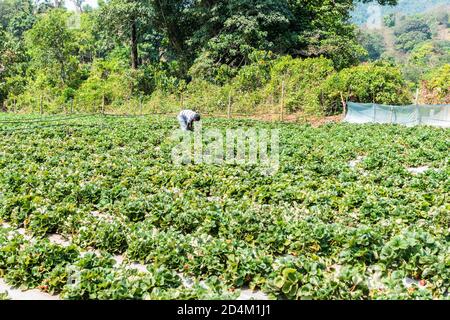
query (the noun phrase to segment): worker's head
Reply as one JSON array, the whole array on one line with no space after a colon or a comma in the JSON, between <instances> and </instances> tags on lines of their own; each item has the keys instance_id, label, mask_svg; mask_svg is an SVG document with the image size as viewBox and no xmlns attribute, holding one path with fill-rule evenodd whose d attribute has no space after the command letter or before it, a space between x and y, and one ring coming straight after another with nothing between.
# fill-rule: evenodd
<instances>
[{"instance_id":1,"label":"worker's head","mask_svg":"<svg viewBox=\"0 0 450 320\"><path fill-rule=\"evenodd\" d=\"M200 114L198 113L196 113L193 119L195 121L200 121Z\"/></svg>"}]
</instances>

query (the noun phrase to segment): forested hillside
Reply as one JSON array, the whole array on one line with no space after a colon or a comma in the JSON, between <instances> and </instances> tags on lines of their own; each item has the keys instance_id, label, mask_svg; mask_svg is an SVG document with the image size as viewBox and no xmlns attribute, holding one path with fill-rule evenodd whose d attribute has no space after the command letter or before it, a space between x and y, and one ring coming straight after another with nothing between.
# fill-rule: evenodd
<instances>
[{"instance_id":1,"label":"forested hillside","mask_svg":"<svg viewBox=\"0 0 450 320\"><path fill-rule=\"evenodd\" d=\"M450 0L399 0L396 6L385 6L381 7L381 11L383 15L395 14L412 15L435 9L444 5L450 5ZM368 18L370 13L368 10L370 6L376 4L376 1L371 1L364 3L358 3L352 13L352 20L359 25L365 24Z\"/></svg>"},{"instance_id":2,"label":"forested hillside","mask_svg":"<svg viewBox=\"0 0 450 320\"><path fill-rule=\"evenodd\" d=\"M448 49L444 41L436 45L427 42L435 32L427 21L424 33L417 38L409 29L395 29L397 39L403 38L398 50L417 51L416 55L424 66L421 71L408 77L399 59L391 59L385 52L386 41L371 34L364 36L351 21L351 14L357 4L366 0L280 1L265 0L195 1L187 3L181 0L159 1L119 0L100 1L98 8L92 8L77 0L78 12L68 12L61 1L0 0L0 105L4 111L38 112L97 111L132 111L138 109L146 111L175 111L185 106L208 112L224 112L232 103L233 111L246 113L271 112L283 104L288 112L322 115L340 112L342 100L396 104L412 103L414 88L425 78L432 84L429 90L434 102L444 102L448 97ZM424 50L439 51L438 62L430 64L423 56L429 57ZM378 0L381 5L394 5L396 0ZM427 47L419 49L415 39L419 39ZM437 33L443 35L441 25Z\"/></svg>"},{"instance_id":3,"label":"forested hillside","mask_svg":"<svg viewBox=\"0 0 450 320\"><path fill-rule=\"evenodd\" d=\"M381 10L382 14L381 25L375 28L363 23L358 32L359 41L368 52L367 60L384 60L391 61L401 67L403 76L410 84L412 88L421 88L419 99L426 103L450 103L449 95L450 79L448 74L450 59L450 25L449 20L450 0L423 1L405 0L399 2L398 6L385 7ZM359 4L353 14L354 20L361 20L370 4Z\"/></svg>"}]
</instances>

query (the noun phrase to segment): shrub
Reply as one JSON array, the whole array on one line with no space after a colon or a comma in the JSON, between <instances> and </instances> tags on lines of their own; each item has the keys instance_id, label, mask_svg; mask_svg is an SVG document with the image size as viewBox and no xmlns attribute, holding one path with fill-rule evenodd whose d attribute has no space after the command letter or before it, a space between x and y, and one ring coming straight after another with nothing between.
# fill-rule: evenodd
<instances>
[{"instance_id":1,"label":"shrub","mask_svg":"<svg viewBox=\"0 0 450 320\"><path fill-rule=\"evenodd\" d=\"M397 104L407 104L411 102L411 94L399 68L387 63L367 63L361 65L345 69L329 78L324 85L324 90L326 93L326 99L328 104L340 104L341 96L345 99L352 101L364 103Z\"/></svg>"},{"instance_id":2,"label":"shrub","mask_svg":"<svg viewBox=\"0 0 450 320\"><path fill-rule=\"evenodd\" d=\"M277 100L281 99L281 87L284 80L285 92L285 104L288 112L302 111L308 113L312 113L319 114L323 113L320 97L320 87L323 81L334 72L332 60L321 57L320 58L294 59L289 56L285 56L276 60L271 70L271 79L266 90L271 95Z\"/></svg>"},{"instance_id":3,"label":"shrub","mask_svg":"<svg viewBox=\"0 0 450 320\"><path fill-rule=\"evenodd\" d=\"M449 85L450 81L450 64L446 64L433 70L426 75L425 75L421 85L422 87L422 92L421 96L424 103L433 104L450 104L450 89Z\"/></svg>"},{"instance_id":4,"label":"shrub","mask_svg":"<svg viewBox=\"0 0 450 320\"><path fill-rule=\"evenodd\" d=\"M94 62L89 78L82 84L75 97L75 104L79 109L87 111L98 111L103 102L103 96L105 100L105 104L113 103L118 105L131 98L133 90L134 82L135 77L124 62L117 58L113 58L105 60L99 59Z\"/></svg>"},{"instance_id":5,"label":"shrub","mask_svg":"<svg viewBox=\"0 0 450 320\"><path fill-rule=\"evenodd\" d=\"M417 17L413 17L411 18L405 19L402 23L395 28L394 33L397 38L395 42L397 49L402 51L407 52L411 51L416 45L426 40L431 39L432 33L430 27L424 19Z\"/></svg>"}]
</instances>

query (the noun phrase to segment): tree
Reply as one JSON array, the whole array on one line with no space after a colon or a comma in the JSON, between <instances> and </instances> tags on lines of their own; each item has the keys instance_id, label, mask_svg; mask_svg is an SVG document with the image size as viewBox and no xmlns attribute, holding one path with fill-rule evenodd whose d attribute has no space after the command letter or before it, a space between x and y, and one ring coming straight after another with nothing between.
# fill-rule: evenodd
<instances>
[{"instance_id":1,"label":"tree","mask_svg":"<svg viewBox=\"0 0 450 320\"><path fill-rule=\"evenodd\" d=\"M22 42L11 34L7 32L0 26L0 106L3 106L3 101L11 95L16 96L20 94L25 86L26 82L26 73L28 66L28 58L24 49Z\"/></svg>"},{"instance_id":2,"label":"tree","mask_svg":"<svg viewBox=\"0 0 450 320\"><path fill-rule=\"evenodd\" d=\"M335 103L340 103L341 95L347 100L356 102L367 103L394 104L407 104L411 102L411 96L406 82L403 77L400 69L394 65L384 62L377 62L375 63L367 63L353 67L344 69L327 80L324 89L325 95L327 100Z\"/></svg>"},{"instance_id":3,"label":"tree","mask_svg":"<svg viewBox=\"0 0 450 320\"><path fill-rule=\"evenodd\" d=\"M48 81L55 86L63 87L69 84L78 67L77 54L74 32L67 27L67 21L69 14L65 11L61 9L54 9L40 16L33 28L26 32L25 37L28 50L32 60L32 66L35 72L45 76Z\"/></svg>"},{"instance_id":4,"label":"tree","mask_svg":"<svg viewBox=\"0 0 450 320\"><path fill-rule=\"evenodd\" d=\"M75 6L77 10L79 13L83 12L83 5L85 1L86 0L71 0Z\"/></svg>"},{"instance_id":5,"label":"tree","mask_svg":"<svg viewBox=\"0 0 450 320\"><path fill-rule=\"evenodd\" d=\"M106 103L114 102L116 103L122 103L131 97L134 80L130 73L130 70L125 61L125 63L120 59L112 58L108 60L96 59L93 63L89 77L80 87L75 96L75 101L77 105L80 105L87 109L98 106L105 102Z\"/></svg>"},{"instance_id":6,"label":"tree","mask_svg":"<svg viewBox=\"0 0 450 320\"><path fill-rule=\"evenodd\" d=\"M4 81L6 68L5 66L6 64L5 57L4 55L6 50L5 46L6 40L6 36L5 32L1 26L0 29L0 107L3 108L3 102L5 99L6 94L5 89Z\"/></svg>"},{"instance_id":7,"label":"tree","mask_svg":"<svg viewBox=\"0 0 450 320\"><path fill-rule=\"evenodd\" d=\"M367 57L363 57L362 61L372 60L372 61L380 59L381 55L386 51L386 47L383 35L377 32L373 31L368 31L360 29L357 34L358 41L364 48L368 53Z\"/></svg>"},{"instance_id":8,"label":"tree","mask_svg":"<svg viewBox=\"0 0 450 320\"><path fill-rule=\"evenodd\" d=\"M21 38L24 32L30 29L34 23L36 19L34 12L35 12L36 8L32 0L8 0L0 3L0 23L6 30L17 38Z\"/></svg>"},{"instance_id":9,"label":"tree","mask_svg":"<svg viewBox=\"0 0 450 320\"><path fill-rule=\"evenodd\" d=\"M151 0L153 21L156 30L164 34L172 51L179 57L190 64L199 52L207 51L209 59L212 59L218 68L223 64L233 67L242 67L250 62L249 55L256 50L270 50L277 54L290 54L296 57L316 57L322 55L332 58L338 68L357 63L359 56L365 52L355 41L354 27L349 24L351 10L357 1L349 0L300 0L296 1L280 0L269 0L191 1L173 0L167 1ZM395 4L396 0L378 0L382 4Z\"/></svg>"},{"instance_id":10,"label":"tree","mask_svg":"<svg viewBox=\"0 0 450 320\"><path fill-rule=\"evenodd\" d=\"M105 29L102 33L111 33L118 42L125 43L129 45L131 53L130 56L132 69L137 69L139 65L138 45L142 40L143 35L149 30L150 11L151 9L148 5L147 1L141 0L111 0L111 1L101 6L98 18L98 25Z\"/></svg>"},{"instance_id":11,"label":"tree","mask_svg":"<svg viewBox=\"0 0 450 320\"><path fill-rule=\"evenodd\" d=\"M419 17L410 17L412 18L407 18L403 21L394 29L394 33L396 37L395 43L398 50L405 52L410 52L418 44L427 40L431 39L432 33L430 27L424 19Z\"/></svg>"},{"instance_id":12,"label":"tree","mask_svg":"<svg viewBox=\"0 0 450 320\"><path fill-rule=\"evenodd\" d=\"M406 79L418 85L420 81L426 73L428 73L430 69L435 69L447 63L450 63L450 41L426 41L416 46L411 52L405 63L403 65L403 72Z\"/></svg>"},{"instance_id":13,"label":"tree","mask_svg":"<svg viewBox=\"0 0 450 320\"><path fill-rule=\"evenodd\" d=\"M421 85L421 96L425 103L432 104L450 104L450 62L432 70L423 77Z\"/></svg>"},{"instance_id":14,"label":"tree","mask_svg":"<svg viewBox=\"0 0 450 320\"><path fill-rule=\"evenodd\" d=\"M0 2L0 23L9 37L13 37L14 49L25 38L28 59L15 60L16 69L11 68L5 83L20 83L16 79L27 79L27 92L38 89L48 88L54 96L75 97L76 92L91 75L94 61L115 62L130 66L131 73L125 73L133 78L131 93L141 92L150 93L154 90L178 91L179 83L187 83L194 77L206 79L218 85L226 85L239 74L244 78L259 69L254 66L253 56L259 52L271 53L271 60L288 55L301 59L308 58L329 59L337 70L357 64L367 51L357 42L355 28L350 22L350 13L356 3L369 0L168 0L110 0L100 1L99 8L85 11L81 16L81 25L75 29L67 25L67 19L70 15L65 9L57 8L62 2L58 0L5 0ZM379 46L366 46L372 59L378 57ZM377 0L381 4L394 4L396 0ZM21 87L25 86L8 86L8 94ZM73 0L81 10L83 0ZM156 85L163 82L169 85Z\"/></svg>"},{"instance_id":15,"label":"tree","mask_svg":"<svg viewBox=\"0 0 450 320\"><path fill-rule=\"evenodd\" d=\"M407 33L412 32L418 32L423 33L429 36L431 36L431 31L429 26L427 22L422 18L418 16L415 16L406 18L395 28L394 33L397 36Z\"/></svg>"},{"instance_id":16,"label":"tree","mask_svg":"<svg viewBox=\"0 0 450 320\"><path fill-rule=\"evenodd\" d=\"M393 13L384 16L383 21L385 26L389 28L391 28L395 27L396 23L396 15Z\"/></svg>"}]
</instances>

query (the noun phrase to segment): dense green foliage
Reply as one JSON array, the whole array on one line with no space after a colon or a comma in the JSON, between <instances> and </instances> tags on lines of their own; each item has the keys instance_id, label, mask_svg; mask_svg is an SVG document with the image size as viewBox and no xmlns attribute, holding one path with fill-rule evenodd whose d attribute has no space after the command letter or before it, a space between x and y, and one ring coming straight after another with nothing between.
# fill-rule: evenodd
<instances>
[{"instance_id":1,"label":"dense green foliage","mask_svg":"<svg viewBox=\"0 0 450 320\"><path fill-rule=\"evenodd\" d=\"M332 97L332 101L339 100L341 93L346 100L357 102L363 101L384 104L397 104L401 105L406 104L411 100L411 95L401 74L401 69L388 64L378 63L366 64L342 70L342 71L329 78L325 86L328 99Z\"/></svg>"},{"instance_id":2,"label":"dense green foliage","mask_svg":"<svg viewBox=\"0 0 450 320\"><path fill-rule=\"evenodd\" d=\"M80 0L81 13L68 12L59 5L23 0L2 0L0 19L0 102L4 110L39 111L50 113L73 111L95 112L100 110L119 111L134 111L144 104L143 109L165 111L179 110L181 104L204 111L226 112L230 93L233 97L233 111L251 113L262 111L273 113L279 109L282 82L286 82L286 111L320 115L340 112L339 100L328 101L323 95L322 85L330 75L355 66L361 62L376 61L386 57L387 45L380 34L357 30L350 22L350 15L356 4L364 1L345 0L307 1L238 0L228 1L164 1L112 0L100 3L98 8L83 7ZM436 32L434 25L445 23L445 16L436 14L432 18L418 24L407 19L395 25L399 49L413 52ZM428 70L425 66L419 70L411 67L403 74L417 85ZM290 72L276 72L277 67L287 63ZM318 74L308 75L308 64L317 67ZM403 97L386 101L386 103L406 103ZM395 5L395 0L379 0L381 5ZM442 49L442 60L448 56L446 49ZM436 47L443 48L443 43L437 43ZM376 81L390 81L379 77ZM307 72L304 77L297 72ZM381 77L381 72L372 76Z\"/></svg>"},{"instance_id":3,"label":"dense green foliage","mask_svg":"<svg viewBox=\"0 0 450 320\"><path fill-rule=\"evenodd\" d=\"M379 59L394 62L400 66L404 78L412 89L421 88L421 102L431 104L440 104L447 103L445 97L439 92L430 92L423 84L430 81L429 75L431 70L442 68L446 64L450 63L450 29L449 20L450 0L426 1L404 0L394 7L380 7L384 22L378 29L369 30L363 19L367 19L366 13L375 14L375 10L368 10L369 7L358 5L354 13L355 20L361 25L358 37L360 43L368 51L369 56L362 59L362 61L370 60L375 61ZM437 76L436 72L431 74Z\"/></svg>"},{"instance_id":4,"label":"dense green foliage","mask_svg":"<svg viewBox=\"0 0 450 320\"><path fill-rule=\"evenodd\" d=\"M424 100L429 103L436 103L436 101L448 104L450 104L450 85L449 87L450 79L450 64L446 64L442 66L430 71L425 77L425 79L422 84L422 88L425 98Z\"/></svg>"},{"instance_id":5,"label":"dense green foliage","mask_svg":"<svg viewBox=\"0 0 450 320\"><path fill-rule=\"evenodd\" d=\"M277 113L280 109L282 85L285 81L286 111L319 115L332 114L341 111L340 99L329 100L324 95L322 86L330 75L355 66L362 62L374 62L383 59L392 60L402 66L403 77L413 84L404 82L404 91L418 85L430 70L441 66L449 60L448 43L436 37L449 18L439 11L423 17L393 17L392 32L400 56L407 52L407 58L394 57L383 33L356 29L349 19L357 3L369 1L340 0L336 1L275 1L269 0L193 1L188 4L180 0L166 1L114 0L99 3L99 8L92 9L79 3L82 13L68 12L59 5L29 0L2 0L0 19L0 102L3 110L54 113L73 111L94 112L104 110L117 112L142 110L167 112L180 110L181 105L204 111L226 113L231 94L234 112L257 113ZM385 103L408 103L406 94L397 99L383 99ZM377 82L390 81L380 73L376 73ZM292 70L280 72L275 70L284 64ZM308 64L319 68L308 75ZM394 5L396 1L380 1L381 5ZM393 96L397 88L384 96ZM367 99L358 102L371 102Z\"/></svg>"},{"instance_id":6,"label":"dense green foliage","mask_svg":"<svg viewBox=\"0 0 450 320\"><path fill-rule=\"evenodd\" d=\"M255 165L235 165L190 164L180 168L171 163L171 150L176 142L169 137L177 124L175 119L142 117L126 118L105 116L37 119L27 116L1 117L2 124L0 144L0 219L9 223L12 227L0 227L0 272L8 283L58 293L66 299L162 299L235 298L239 288L247 285L261 289L276 298L303 299L445 299L449 289L449 215L450 177L448 153L450 137L448 130L428 127L411 128L392 125L366 125L330 124L318 128L302 125L206 119L202 128L216 128L223 132L230 127L280 128L280 168L273 176L264 175ZM107 253L124 253L126 263L136 261L149 265L146 273L115 263ZM45 236L55 232L66 237L72 244L64 247L49 241ZM417 174L410 173L407 168L428 165L430 170ZM192 288L183 283L177 272L195 280ZM102 254L80 254L89 249L101 249ZM404 282L407 277L421 282L408 287ZM19 227L25 228L25 236L14 231ZM348 163L361 156L360 161L353 166Z\"/></svg>"},{"instance_id":7,"label":"dense green foliage","mask_svg":"<svg viewBox=\"0 0 450 320\"><path fill-rule=\"evenodd\" d=\"M396 6L384 6L380 8L383 16L394 16L399 14L408 15L414 15L423 13L431 8L441 8L445 5L450 5L450 0L402 0L398 1ZM370 13L368 10L369 6L375 3L370 1L366 3L361 2L357 4L354 11L352 13L352 20L359 25L362 25L366 23ZM393 26L392 24L389 26Z\"/></svg>"},{"instance_id":8,"label":"dense green foliage","mask_svg":"<svg viewBox=\"0 0 450 320\"><path fill-rule=\"evenodd\" d=\"M426 41L416 46L410 53L403 66L403 73L405 78L417 83L426 79L427 78L426 74L435 69L441 68L445 65L450 63L450 41ZM435 103L439 102L444 103L444 101L437 100ZM434 74L438 77L440 75Z\"/></svg>"},{"instance_id":9,"label":"dense green foliage","mask_svg":"<svg viewBox=\"0 0 450 320\"><path fill-rule=\"evenodd\" d=\"M358 40L361 45L366 49L368 54L367 57L363 57L363 61L369 60L374 61L380 59L382 55L386 50L386 45L384 41L384 37L380 33L376 32L369 32L366 30L361 29L358 33Z\"/></svg>"},{"instance_id":10,"label":"dense green foliage","mask_svg":"<svg viewBox=\"0 0 450 320\"><path fill-rule=\"evenodd\" d=\"M431 39L431 30L429 26L424 19L416 18L408 19L403 21L395 27L394 32L396 36L396 41L395 43L398 49L405 52L408 52L415 48L417 44L421 43L427 40Z\"/></svg>"},{"instance_id":11,"label":"dense green foliage","mask_svg":"<svg viewBox=\"0 0 450 320\"><path fill-rule=\"evenodd\" d=\"M340 111L342 107L341 95L346 99L359 102L374 102L388 104L409 104L411 100L411 94L399 68L389 63L379 62L364 63L358 66L343 69L337 72L333 67L332 60L324 58L293 59L290 55L275 59L270 59L270 55L256 56L253 63L240 69L230 83L222 85L212 83L206 79L194 80L187 85L183 95L184 106L195 106L200 112L226 112L230 98L233 112L246 113L250 110L261 114L268 113L278 113L282 102L286 113L299 112L306 115L330 115ZM166 110L179 101L179 93L165 95L159 91L156 102L150 101L145 106L145 110Z\"/></svg>"}]
</instances>

